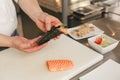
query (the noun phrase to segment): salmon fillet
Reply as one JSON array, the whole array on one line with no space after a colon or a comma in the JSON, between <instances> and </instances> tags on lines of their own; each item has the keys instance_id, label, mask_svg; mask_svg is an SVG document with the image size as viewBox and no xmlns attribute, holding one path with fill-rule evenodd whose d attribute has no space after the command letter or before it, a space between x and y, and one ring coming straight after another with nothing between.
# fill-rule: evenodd
<instances>
[{"instance_id":1,"label":"salmon fillet","mask_svg":"<svg viewBox=\"0 0 120 80\"><path fill-rule=\"evenodd\" d=\"M48 60L47 62L47 66L49 70L55 72L56 71L60 71L69 69L73 68L73 64L71 60Z\"/></svg>"}]
</instances>

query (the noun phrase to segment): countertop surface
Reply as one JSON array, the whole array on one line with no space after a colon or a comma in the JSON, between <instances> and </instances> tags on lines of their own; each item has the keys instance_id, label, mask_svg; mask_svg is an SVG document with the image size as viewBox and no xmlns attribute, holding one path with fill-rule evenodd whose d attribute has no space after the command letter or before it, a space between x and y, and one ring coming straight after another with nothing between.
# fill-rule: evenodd
<instances>
[{"instance_id":1,"label":"countertop surface","mask_svg":"<svg viewBox=\"0 0 120 80\"><path fill-rule=\"evenodd\" d=\"M110 18L104 18L100 19L92 21L93 24L99 28L104 31L104 33L118 40L120 40L120 22L114 20ZM79 78L80 77L91 71L103 63L109 59L111 59L119 63L120 63L120 44L118 44L118 45L115 49L110 52L103 55L104 56L103 60L93 66L88 69L77 75L71 79L69 80L78 80ZM79 40L77 41L87 46L88 47L90 47L87 41L87 39L82 39L84 40Z\"/></svg>"}]
</instances>

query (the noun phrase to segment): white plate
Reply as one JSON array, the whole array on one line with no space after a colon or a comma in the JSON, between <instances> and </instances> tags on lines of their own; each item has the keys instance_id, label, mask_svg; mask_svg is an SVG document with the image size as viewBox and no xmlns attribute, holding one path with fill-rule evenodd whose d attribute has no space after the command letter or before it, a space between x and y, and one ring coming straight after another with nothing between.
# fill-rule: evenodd
<instances>
[{"instance_id":1,"label":"white plate","mask_svg":"<svg viewBox=\"0 0 120 80\"><path fill-rule=\"evenodd\" d=\"M68 33L72 38L77 40L86 38L100 34L104 33L104 31L98 28L94 25L91 23L87 25L94 27L95 30L90 32L83 37L78 37L74 36L71 32L76 29L80 28L82 26L77 26L73 28L69 28L68 31Z\"/></svg>"}]
</instances>

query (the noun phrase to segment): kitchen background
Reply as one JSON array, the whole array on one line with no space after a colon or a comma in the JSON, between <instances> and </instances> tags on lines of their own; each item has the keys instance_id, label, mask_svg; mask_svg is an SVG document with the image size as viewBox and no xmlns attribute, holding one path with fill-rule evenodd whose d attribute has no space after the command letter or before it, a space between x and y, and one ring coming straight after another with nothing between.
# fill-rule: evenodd
<instances>
[{"instance_id":1,"label":"kitchen background","mask_svg":"<svg viewBox=\"0 0 120 80\"><path fill-rule=\"evenodd\" d=\"M68 15L67 13L68 17L68 27L73 27L81 24L87 22L93 21L99 19L105 18L109 18L108 21L111 20L114 22L115 20L115 22L119 22L120 18L120 0L68 0ZM30 38L30 39L35 37L43 33L36 27L36 26L32 20L17 6L18 22L19 22L18 27L18 31L20 34L21 35L27 37L25 38ZM39 3L43 10L47 12L52 15L58 17L62 22L62 0L38 0ZM78 15L76 15L77 10L85 7L88 6L93 9L90 11L88 11L88 13L93 11L92 10L96 9L96 5L98 9L98 5L100 9L95 12L84 16ZM109 22L108 23L109 25Z\"/></svg>"},{"instance_id":2,"label":"kitchen background","mask_svg":"<svg viewBox=\"0 0 120 80\"><path fill-rule=\"evenodd\" d=\"M111 36L116 39L119 40L120 40L120 0L68 0L69 5L68 16L68 27L74 27L83 23L87 22L91 22L102 30L104 30L107 35ZM38 29L33 21L21 10L20 10L18 6L17 5L18 20L19 24L18 25L18 31L20 34L21 35L26 37L27 38L31 39L43 33ZM50 14L55 16L62 20L62 11L61 0L38 0L40 5L41 5L42 9ZM76 80L81 76L90 71L101 64L104 61L105 61L110 58L116 61L116 62L120 62L120 54L119 56L120 48L119 50L120 46L119 44L118 47L114 50L108 54L105 54L104 57L105 57L103 61L100 63L99 63L93 67L88 70L87 70L83 72L79 76L75 76L73 79L70 80ZM77 9L81 9L80 7L84 8L82 7L94 6L92 5L96 6L100 6L98 11L94 13L91 13L81 17L80 15L76 15L75 11L77 11ZM84 40L80 40L78 41L88 46L88 44L86 39L82 39ZM91 10L90 12L92 12Z\"/></svg>"}]
</instances>

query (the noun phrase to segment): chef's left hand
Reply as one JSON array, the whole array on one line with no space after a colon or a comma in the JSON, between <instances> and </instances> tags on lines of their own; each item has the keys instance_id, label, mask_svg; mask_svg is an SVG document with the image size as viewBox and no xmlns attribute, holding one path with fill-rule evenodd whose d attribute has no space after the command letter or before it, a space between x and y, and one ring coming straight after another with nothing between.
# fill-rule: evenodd
<instances>
[{"instance_id":1,"label":"chef's left hand","mask_svg":"<svg viewBox=\"0 0 120 80\"><path fill-rule=\"evenodd\" d=\"M41 45L37 45L37 42L40 37L38 37L34 39L30 40L20 36L14 36L16 37L12 37L11 42L12 40L11 44L12 43L10 47L12 47L25 52L30 53L35 52L40 50L48 44L46 43L45 43Z\"/></svg>"}]
</instances>

